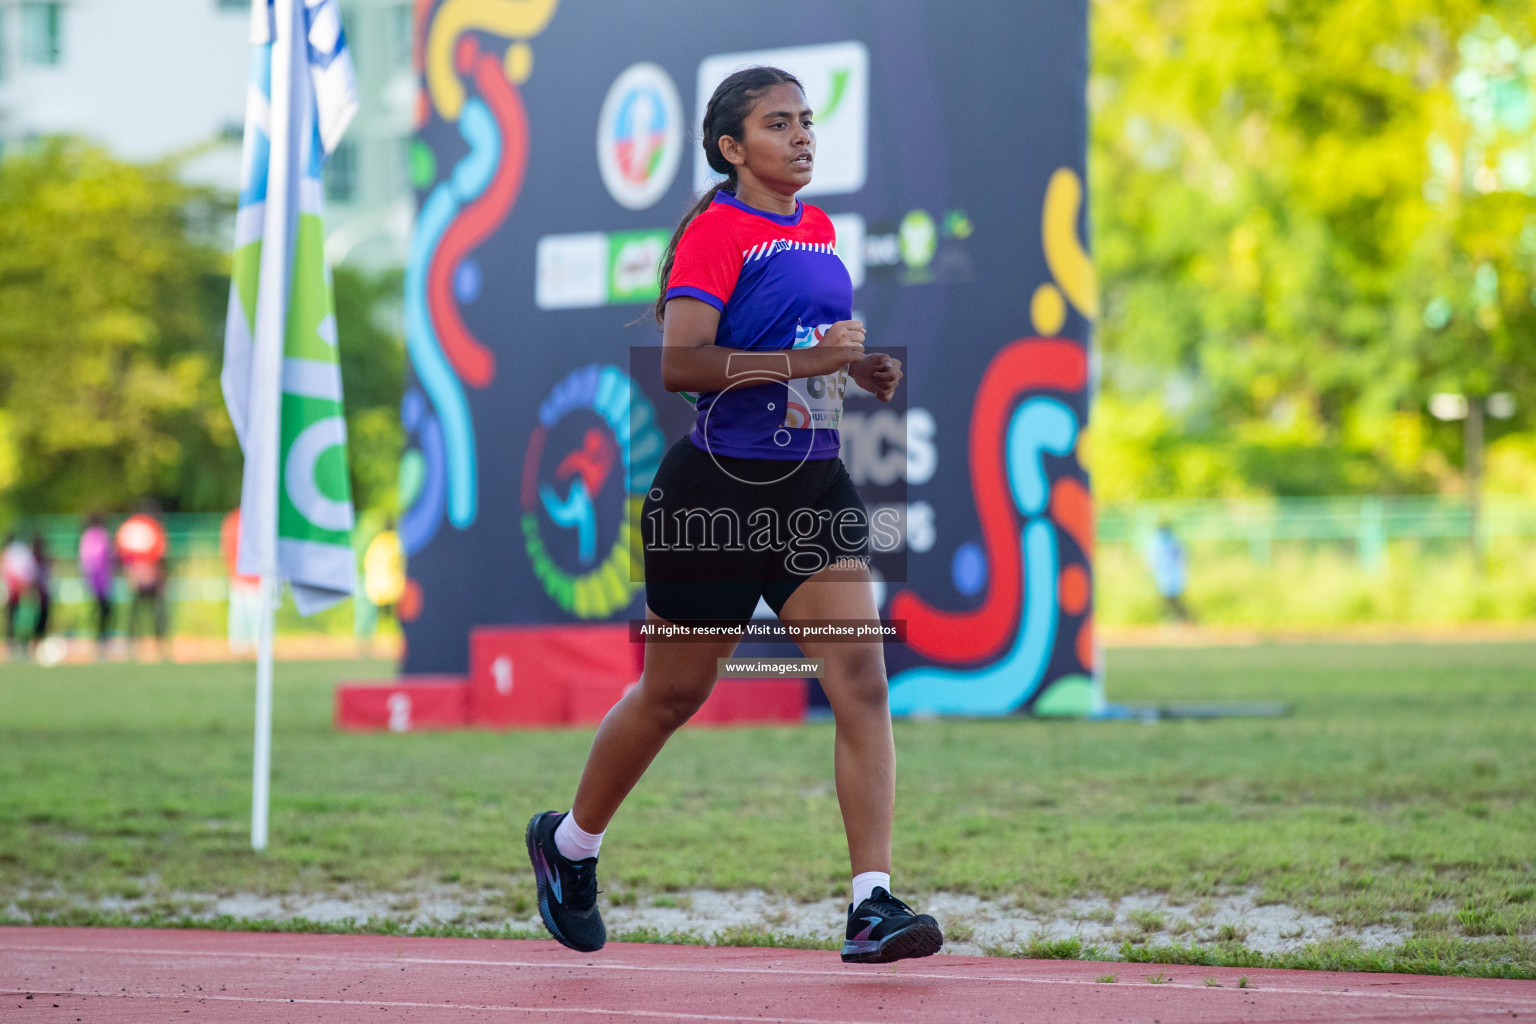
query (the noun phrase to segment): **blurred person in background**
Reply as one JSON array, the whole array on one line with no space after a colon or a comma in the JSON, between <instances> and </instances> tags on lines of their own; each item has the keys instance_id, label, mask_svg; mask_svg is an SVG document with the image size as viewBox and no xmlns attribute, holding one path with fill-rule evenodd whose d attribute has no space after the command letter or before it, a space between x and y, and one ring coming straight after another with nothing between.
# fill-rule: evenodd
<instances>
[{"instance_id":1,"label":"blurred person in background","mask_svg":"<svg viewBox=\"0 0 1536 1024\"><path fill-rule=\"evenodd\" d=\"M47 637L51 606L51 583L52 561L48 554L44 535L39 532L34 534L31 550L35 567L33 589L36 605L36 611L31 636L32 647L36 650Z\"/></svg>"},{"instance_id":2,"label":"blurred person in background","mask_svg":"<svg viewBox=\"0 0 1536 1024\"><path fill-rule=\"evenodd\" d=\"M163 526L153 513L153 507L147 505L119 526L115 537L118 556L132 592L127 625L128 636L135 641L140 637L139 625L142 613L146 612L151 615L158 655L163 656L165 638L168 628L166 555L167 541Z\"/></svg>"},{"instance_id":3,"label":"blurred person in background","mask_svg":"<svg viewBox=\"0 0 1536 1024\"><path fill-rule=\"evenodd\" d=\"M1169 523L1165 521L1159 523L1148 551L1148 563L1158 591L1167 609L1179 623L1192 623L1192 617L1183 598L1187 583L1187 558L1185 548L1174 533Z\"/></svg>"},{"instance_id":4,"label":"blurred person in background","mask_svg":"<svg viewBox=\"0 0 1536 1024\"><path fill-rule=\"evenodd\" d=\"M398 604L406 588L406 556L393 519L387 519L383 528L370 542L365 551L363 562L364 593L370 603L383 612L392 612Z\"/></svg>"},{"instance_id":5,"label":"blurred person in background","mask_svg":"<svg viewBox=\"0 0 1536 1024\"><path fill-rule=\"evenodd\" d=\"M112 539L100 514L93 514L89 518L79 541L78 556L81 575L95 605L96 615L96 638L99 655L104 654L109 637L112 613L112 589L114 573L114 560Z\"/></svg>"},{"instance_id":6,"label":"blurred person in background","mask_svg":"<svg viewBox=\"0 0 1536 1024\"><path fill-rule=\"evenodd\" d=\"M255 650L260 622L260 576L238 574L238 565L240 522L240 510L236 508L225 516L220 529L220 545L229 579L228 641L231 652L245 654Z\"/></svg>"},{"instance_id":7,"label":"blurred person in background","mask_svg":"<svg viewBox=\"0 0 1536 1024\"><path fill-rule=\"evenodd\" d=\"M13 533L6 537L4 547L0 554L0 573L3 577L6 591L6 643L13 654L20 653L15 634L16 620L22 601L33 588L37 577L37 563L31 547Z\"/></svg>"}]
</instances>

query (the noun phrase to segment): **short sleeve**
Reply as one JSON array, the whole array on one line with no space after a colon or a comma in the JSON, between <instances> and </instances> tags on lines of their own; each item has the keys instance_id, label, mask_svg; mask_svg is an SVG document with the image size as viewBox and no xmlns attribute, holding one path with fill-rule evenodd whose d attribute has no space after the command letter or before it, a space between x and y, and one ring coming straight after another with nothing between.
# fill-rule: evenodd
<instances>
[{"instance_id":1,"label":"short sleeve","mask_svg":"<svg viewBox=\"0 0 1536 1024\"><path fill-rule=\"evenodd\" d=\"M709 216L705 213L695 218L685 230L677 246L665 298L688 297L703 301L722 311L734 291L742 264L742 255L729 224L721 218Z\"/></svg>"}]
</instances>

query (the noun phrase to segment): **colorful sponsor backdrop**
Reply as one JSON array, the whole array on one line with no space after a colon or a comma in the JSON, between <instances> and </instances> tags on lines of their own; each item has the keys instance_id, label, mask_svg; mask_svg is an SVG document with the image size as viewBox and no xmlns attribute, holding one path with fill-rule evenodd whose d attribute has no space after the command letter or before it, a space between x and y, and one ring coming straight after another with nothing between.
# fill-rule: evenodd
<instances>
[{"instance_id":1,"label":"colorful sponsor backdrop","mask_svg":"<svg viewBox=\"0 0 1536 1024\"><path fill-rule=\"evenodd\" d=\"M425 0L416 6L420 100L409 163L420 206L404 288L412 380L400 412L410 440L401 468L402 532L410 557L406 673L463 672L472 626L617 621L643 616L643 583L629 571L639 506L667 445L687 430L692 408L636 370L631 349L660 345L649 315L658 258L693 194L713 181L696 138L705 100L723 75L747 63L777 63L803 78L820 142L814 182L801 195L831 214L872 346L905 349L907 380L902 404L848 403L842 457L871 507L899 496L903 527L902 570L877 585L883 616L908 620L908 644L887 647L893 710L904 714L1091 713L1100 701L1092 631L1091 502L1082 457L1088 441L1089 336L1097 311L1094 271L1085 247L1087 0L954 0L795 0L714 10L678 0L562 4L555 0Z\"/></svg>"}]
</instances>

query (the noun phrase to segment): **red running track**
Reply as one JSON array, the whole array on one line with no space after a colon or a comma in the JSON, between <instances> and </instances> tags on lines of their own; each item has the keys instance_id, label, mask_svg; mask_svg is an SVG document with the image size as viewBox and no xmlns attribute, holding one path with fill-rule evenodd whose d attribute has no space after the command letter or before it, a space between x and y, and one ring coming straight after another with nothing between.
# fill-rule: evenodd
<instances>
[{"instance_id":1,"label":"red running track","mask_svg":"<svg viewBox=\"0 0 1536 1024\"><path fill-rule=\"evenodd\" d=\"M1014 1024L1301 1022L1464 1022L1536 1017L1536 982L1388 975L1021 960L944 956L880 966L842 965L834 952L612 944L598 954L574 954L552 942L100 929L0 928L0 1021L165 1022L422 1022L517 1021L563 1022L632 1021L778 1022L792 1024L958 1021L1005 1021ZM1095 980L1113 973L1116 984Z\"/></svg>"}]
</instances>

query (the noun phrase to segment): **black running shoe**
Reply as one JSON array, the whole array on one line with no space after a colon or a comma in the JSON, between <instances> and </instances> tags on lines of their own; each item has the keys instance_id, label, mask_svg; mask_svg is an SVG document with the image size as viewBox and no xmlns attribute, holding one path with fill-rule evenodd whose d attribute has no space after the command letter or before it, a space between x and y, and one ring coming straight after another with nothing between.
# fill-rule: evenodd
<instances>
[{"instance_id":1,"label":"black running shoe","mask_svg":"<svg viewBox=\"0 0 1536 1024\"><path fill-rule=\"evenodd\" d=\"M573 861L561 855L554 840L554 831L566 814L553 810L534 815L528 824L525 837L536 880L539 911L544 924L554 938L567 947L582 952L591 952L602 948L606 940L606 931L596 905L597 890L595 872L597 857Z\"/></svg>"},{"instance_id":2,"label":"black running shoe","mask_svg":"<svg viewBox=\"0 0 1536 1024\"><path fill-rule=\"evenodd\" d=\"M902 959L925 957L937 953L943 944L942 931L934 918L928 914L917 915L904 903L890 894L884 887L876 886L869 897L855 908L850 906L848 927L841 955L842 961L850 963L886 963Z\"/></svg>"}]
</instances>

